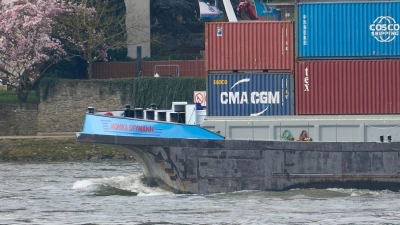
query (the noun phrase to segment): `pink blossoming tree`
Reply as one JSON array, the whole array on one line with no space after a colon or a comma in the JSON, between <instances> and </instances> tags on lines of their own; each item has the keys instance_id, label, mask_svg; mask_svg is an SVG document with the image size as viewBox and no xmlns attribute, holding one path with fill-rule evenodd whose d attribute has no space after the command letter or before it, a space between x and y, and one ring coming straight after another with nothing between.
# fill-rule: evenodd
<instances>
[{"instance_id":1,"label":"pink blossoming tree","mask_svg":"<svg viewBox=\"0 0 400 225\"><path fill-rule=\"evenodd\" d=\"M53 0L16 0L6 3L0 0L0 73L8 77L8 85L15 88L20 101L25 102L34 83L46 70L51 64L57 62L65 53L59 40L51 37L53 21L54 17L63 12L59 5Z\"/></svg>"},{"instance_id":2,"label":"pink blossoming tree","mask_svg":"<svg viewBox=\"0 0 400 225\"><path fill-rule=\"evenodd\" d=\"M0 77L5 75L8 79L7 85L15 88L20 101L25 102L36 80L53 64L64 58L80 57L88 62L88 69L89 79L93 77L92 64L97 60L107 57L106 50L119 49L127 46L127 34L139 34L147 27L142 25L140 17L138 17L131 21L129 26L126 26L126 9L116 5L114 0L7 0L0 0ZM68 49L68 55L64 49ZM140 39L137 43L144 41Z\"/></svg>"}]
</instances>

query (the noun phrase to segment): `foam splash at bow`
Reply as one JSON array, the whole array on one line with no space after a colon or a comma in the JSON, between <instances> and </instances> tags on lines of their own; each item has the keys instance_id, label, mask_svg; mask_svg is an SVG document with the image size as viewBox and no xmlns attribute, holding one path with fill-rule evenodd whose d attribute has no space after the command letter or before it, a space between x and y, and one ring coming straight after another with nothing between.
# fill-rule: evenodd
<instances>
[{"instance_id":1,"label":"foam splash at bow","mask_svg":"<svg viewBox=\"0 0 400 225\"><path fill-rule=\"evenodd\" d=\"M73 184L72 189L89 192L93 193L94 195L103 196L117 195L124 196L145 196L160 195L173 194L158 187L149 187L142 183L140 175L133 175L131 176L121 176L108 178L104 178L90 179L77 181Z\"/></svg>"}]
</instances>

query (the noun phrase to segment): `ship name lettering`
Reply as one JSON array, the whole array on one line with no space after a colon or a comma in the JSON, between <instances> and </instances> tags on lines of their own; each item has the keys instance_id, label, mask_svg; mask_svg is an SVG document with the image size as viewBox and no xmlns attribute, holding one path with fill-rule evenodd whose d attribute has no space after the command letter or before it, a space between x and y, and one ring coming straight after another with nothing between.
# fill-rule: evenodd
<instances>
[{"instance_id":1,"label":"ship name lettering","mask_svg":"<svg viewBox=\"0 0 400 225\"><path fill-rule=\"evenodd\" d=\"M130 125L129 129L130 131L143 132L150 133L154 132L154 128L153 126L137 125Z\"/></svg>"},{"instance_id":2,"label":"ship name lettering","mask_svg":"<svg viewBox=\"0 0 400 225\"><path fill-rule=\"evenodd\" d=\"M129 125L125 124L112 123L110 127L111 130L115 130L128 131L128 126Z\"/></svg>"},{"instance_id":3,"label":"ship name lettering","mask_svg":"<svg viewBox=\"0 0 400 225\"><path fill-rule=\"evenodd\" d=\"M154 128L153 126L137 125L129 125L128 127L128 124L113 123L110 125L110 129L112 130L119 131L124 131L139 132L143 132L150 133L154 132Z\"/></svg>"}]
</instances>

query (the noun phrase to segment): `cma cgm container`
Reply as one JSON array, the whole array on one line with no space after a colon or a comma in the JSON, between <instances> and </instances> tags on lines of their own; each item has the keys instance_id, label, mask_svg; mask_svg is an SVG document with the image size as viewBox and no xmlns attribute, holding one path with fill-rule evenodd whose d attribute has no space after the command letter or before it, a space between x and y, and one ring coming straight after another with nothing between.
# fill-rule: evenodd
<instances>
[{"instance_id":1,"label":"cma cgm container","mask_svg":"<svg viewBox=\"0 0 400 225\"><path fill-rule=\"evenodd\" d=\"M292 74L288 73L281 74L277 73L264 73L254 74L243 73L239 74L217 74L209 75L207 83L207 116L265 116L290 115L294 115L294 82Z\"/></svg>"},{"instance_id":2,"label":"cma cgm container","mask_svg":"<svg viewBox=\"0 0 400 225\"><path fill-rule=\"evenodd\" d=\"M399 35L400 25L400 2L396 1L379 1L375 2L347 2L325 3L308 3L298 4L297 44L298 48L297 59L331 59L352 58L356 59L369 58L400 58L400 39Z\"/></svg>"},{"instance_id":3,"label":"cma cgm container","mask_svg":"<svg viewBox=\"0 0 400 225\"><path fill-rule=\"evenodd\" d=\"M296 63L296 114L301 115L328 114L400 114L400 93L399 89L400 85L400 60L321 60L319 61L300 61Z\"/></svg>"},{"instance_id":4,"label":"cma cgm container","mask_svg":"<svg viewBox=\"0 0 400 225\"><path fill-rule=\"evenodd\" d=\"M220 22L206 23L205 35L206 71L222 71L275 70L283 70L292 72L294 69L294 27L293 22L269 21L263 22L241 22L237 23L227 22Z\"/></svg>"}]
</instances>

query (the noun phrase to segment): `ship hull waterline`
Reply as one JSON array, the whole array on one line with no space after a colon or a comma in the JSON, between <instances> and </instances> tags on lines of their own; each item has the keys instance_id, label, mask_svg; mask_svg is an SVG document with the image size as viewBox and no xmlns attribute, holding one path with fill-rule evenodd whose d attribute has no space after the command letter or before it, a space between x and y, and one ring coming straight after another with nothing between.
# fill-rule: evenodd
<instances>
[{"instance_id":1,"label":"ship hull waterline","mask_svg":"<svg viewBox=\"0 0 400 225\"><path fill-rule=\"evenodd\" d=\"M400 142L383 143L369 142L315 142L281 141L229 140L215 140L164 138L155 138L109 135L77 133L77 142L102 144L120 148L132 154L141 166L145 179L153 184L177 193L201 194L225 193L246 190L269 191L282 191L295 188L349 188L400 191Z\"/></svg>"}]
</instances>

